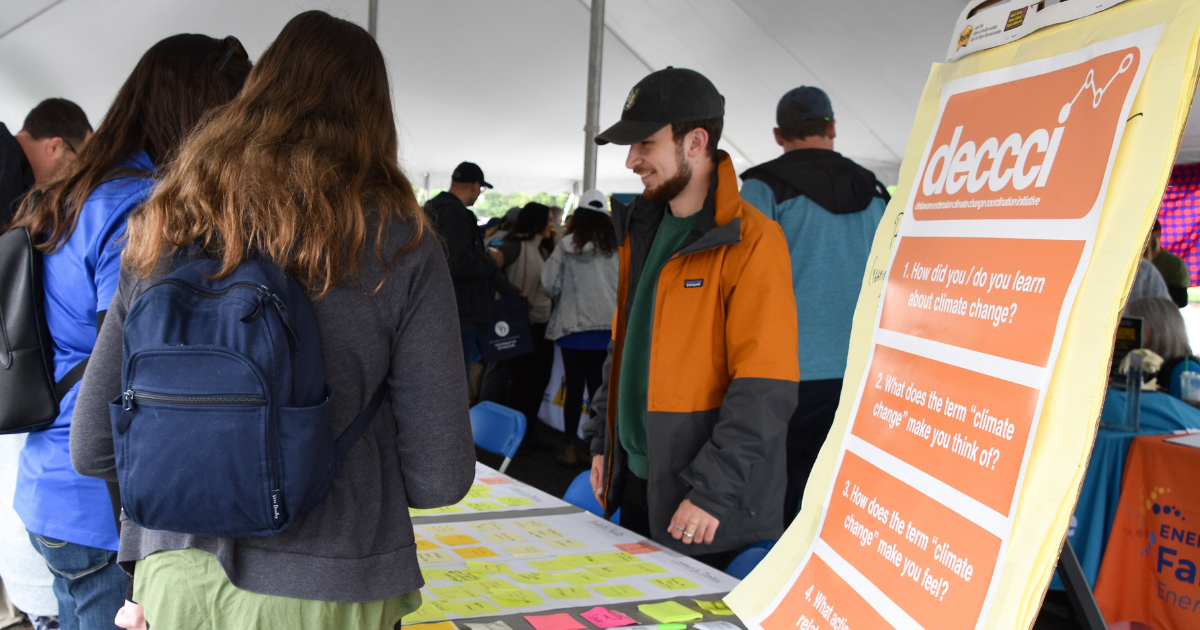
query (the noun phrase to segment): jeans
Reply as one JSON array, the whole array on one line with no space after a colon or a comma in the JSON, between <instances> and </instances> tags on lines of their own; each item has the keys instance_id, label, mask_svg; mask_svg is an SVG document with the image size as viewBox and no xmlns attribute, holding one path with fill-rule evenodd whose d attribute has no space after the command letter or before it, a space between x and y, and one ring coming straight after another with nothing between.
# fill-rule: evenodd
<instances>
[{"instance_id":1,"label":"jeans","mask_svg":"<svg viewBox=\"0 0 1200 630\"><path fill-rule=\"evenodd\" d=\"M53 576L53 588L59 607L59 622L61 630L114 630L116 614L124 604L126 581L125 573L116 563L117 552L80 545L29 533L34 547L44 558Z\"/></svg>"}]
</instances>

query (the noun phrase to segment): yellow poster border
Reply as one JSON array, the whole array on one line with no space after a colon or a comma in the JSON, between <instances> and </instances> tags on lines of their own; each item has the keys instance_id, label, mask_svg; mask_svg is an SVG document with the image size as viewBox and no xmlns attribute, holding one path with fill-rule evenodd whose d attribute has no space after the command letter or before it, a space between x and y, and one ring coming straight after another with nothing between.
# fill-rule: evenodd
<instances>
[{"instance_id":1,"label":"yellow poster border","mask_svg":"<svg viewBox=\"0 0 1200 630\"><path fill-rule=\"evenodd\" d=\"M1104 398L1113 336L1145 242L1157 213L1195 92L1198 64L1200 0L1133 0L1079 20L1042 29L1018 41L970 55L953 63L934 64L920 102L899 175L900 183L875 236L855 315L851 343L837 417L808 482L800 515L759 567L725 599L744 621L762 614L788 582L813 542L868 357L885 273L904 207L939 110L941 90L945 83L977 74L1058 55L1160 24L1166 24L1131 110L1113 168L1092 255L1069 318L1028 463L1008 549L985 628L1027 628L1032 626L1052 575L1082 483Z\"/></svg>"}]
</instances>

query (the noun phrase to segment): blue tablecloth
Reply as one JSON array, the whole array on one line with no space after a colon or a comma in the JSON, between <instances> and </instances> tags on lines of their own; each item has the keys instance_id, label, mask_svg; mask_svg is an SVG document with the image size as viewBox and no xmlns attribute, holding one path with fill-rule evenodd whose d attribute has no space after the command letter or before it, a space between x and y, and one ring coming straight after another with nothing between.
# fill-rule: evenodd
<instances>
[{"instance_id":1,"label":"blue tablecloth","mask_svg":"<svg viewBox=\"0 0 1200 630\"><path fill-rule=\"evenodd\" d=\"M1141 396L1139 430L1137 434L1099 428L1079 498L1068 533L1068 537L1078 557L1090 586L1094 588L1103 555L1118 505L1126 459L1133 438L1139 435L1161 435L1189 429L1200 429L1200 411L1165 393L1157 392L1143 392ZM1125 413L1126 395L1124 390L1114 388L1107 391L1101 419L1105 424L1119 424ZM1051 583L1051 589L1063 590L1056 574Z\"/></svg>"}]
</instances>

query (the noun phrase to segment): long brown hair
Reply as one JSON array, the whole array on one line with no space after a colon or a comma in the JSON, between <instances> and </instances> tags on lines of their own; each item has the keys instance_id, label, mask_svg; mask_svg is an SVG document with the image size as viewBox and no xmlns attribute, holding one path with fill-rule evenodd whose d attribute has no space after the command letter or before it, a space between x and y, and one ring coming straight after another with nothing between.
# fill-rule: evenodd
<instances>
[{"instance_id":1,"label":"long brown hair","mask_svg":"<svg viewBox=\"0 0 1200 630\"><path fill-rule=\"evenodd\" d=\"M589 243L594 243L597 249L605 256L610 256L617 251L618 245L613 220L607 213L593 210L581 206L572 214L566 234L571 236L576 249L581 250Z\"/></svg>"},{"instance_id":2,"label":"long brown hair","mask_svg":"<svg viewBox=\"0 0 1200 630\"><path fill-rule=\"evenodd\" d=\"M425 222L411 185L398 166L397 137L384 58L373 38L363 28L317 10L294 16L259 60L240 95L207 123L181 148L177 159L149 202L131 216L123 264L144 278L153 271L160 258L194 242L223 263L219 276L230 274L246 257L261 255L273 261L320 298L356 272L367 241L370 215L378 215L373 236L374 252L385 265L383 247L390 218L409 222L416 227L416 236L397 256L419 241Z\"/></svg>"},{"instance_id":3,"label":"long brown hair","mask_svg":"<svg viewBox=\"0 0 1200 630\"><path fill-rule=\"evenodd\" d=\"M47 185L35 207L32 195L24 200L12 226L27 226L42 252L52 253L61 248L72 234L85 201L107 174L123 161L144 150L158 170L165 166L183 138L194 128L208 110L229 101L237 93L250 70L250 61L240 58L231 58L218 71L217 62L230 46L221 40L198 34L180 34L161 40L145 53L121 88L97 130L79 150L77 158L61 177Z\"/></svg>"}]
</instances>

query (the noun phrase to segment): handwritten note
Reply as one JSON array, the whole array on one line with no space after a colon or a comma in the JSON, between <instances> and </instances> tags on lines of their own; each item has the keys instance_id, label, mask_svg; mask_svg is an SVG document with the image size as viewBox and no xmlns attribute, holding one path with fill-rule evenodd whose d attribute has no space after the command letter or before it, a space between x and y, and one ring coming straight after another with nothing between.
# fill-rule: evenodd
<instances>
[{"instance_id":1,"label":"handwritten note","mask_svg":"<svg viewBox=\"0 0 1200 630\"><path fill-rule=\"evenodd\" d=\"M668 590L678 590L698 588L700 586L684 578L673 576L670 577L647 580L651 583Z\"/></svg>"},{"instance_id":2,"label":"handwritten note","mask_svg":"<svg viewBox=\"0 0 1200 630\"><path fill-rule=\"evenodd\" d=\"M602 630L610 628L631 625L638 623L633 619L619 612L602 607L596 607L588 611L581 613L582 617Z\"/></svg>"},{"instance_id":3,"label":"handwritten note","mask_svg":"<svg viewBox=\"0 0 1200 630\"><path fill-rule=\"evenodd\" d=\"M572 586L568 587L547 587L543 589L548 596L554 599L587 599L591 598L591 594L585 588L577 586Z\"/></svg>"},{"instance_id":4,"label":"handwritten note","mask_svg":"<svg viewBox=\"0 0 1200 630\"><path fill-rule=\"evenodd\" d=\"M623 599L637 597L644 597L644 594L639 590L631 586L625 585L605 585L592 587L597 592L605 597L616 599Z\"/></svg>"},{"instance_id":5,"label":"handwritten note","mask_svg":"<svg viewBox=\"0 0 1200 630\"><path fill-rule=\"evenodd\" d=\"M449 536L438 536L437 540L443 544L450 546L454 546L472 544L478 544L478 541L470 536L466 535L451 535Z\"/></svg>"}]
</instances>

